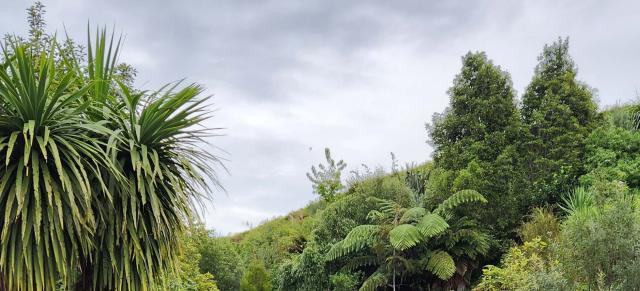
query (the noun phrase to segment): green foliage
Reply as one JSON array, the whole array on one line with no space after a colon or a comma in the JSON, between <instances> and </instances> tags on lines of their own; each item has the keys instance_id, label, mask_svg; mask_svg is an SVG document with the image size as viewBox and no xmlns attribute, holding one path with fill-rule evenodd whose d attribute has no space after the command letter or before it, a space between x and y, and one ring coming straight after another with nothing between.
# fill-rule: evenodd
<instances>
[{"instance_id":1,"label":"green foliage","mask_svg":"<svg viewBox=\"0 0 640 291\"><path fill-rule=\"evenodd\" d=\"M201 256L199 263L199 269L201 273L211 273L215 278L219 289L223 291L233 290L237 290L239 287L242 271L243 264L241 264L242 260L237 250L237 246L227 238L218 238L212 237L207 233L199 235L200 241L198 246L198 250Z\"/></svg>"},{"instance_id":2,"label":"green foliage","mask_svg":"<svg viewBox=\"0 0 640 291\"><path fill-rule=\"evenodd\" d=\"M431 124L427 127L434 150L435 169L430 173L427 196L431 203L440 203L459 190L473 189L482 193L490 203L486 206L478 207L473 205L460 208L459 212L472 214L475 218L480 220L493 235L502 240L513 238L515 229L520 223L523 211L532 204L531 197L524 189L527 182L520 165L522 160L515 141L522 139L523 130L509 74L492 63L484 53L469 53L462 58L462 67L449 90L450 102L444 113L435 115Z\"/></svg>"},{"instance_id":3,"label":"green foliage","mask_svg":"<svg viewBox=\"0 0 640 291\"><path fill-rule=\"evenodd\" d=\"M327 164L325 165L319 163L318 168L312 165L311 172L306 174L308 178L313 184L313 189L316 194L320 195L320 197L326 201L330 202L335 199L335 195L339 193L344 187L341 181L341 173L347 165L342 159L336 163L331 156L329 148L325 148L325 156Z\"/></svg>"},{"instance_id":4,"label":"green foliage","mask_svg":"<svg viewBox=\"0 0 640 291\"><path fill-rule=\"evenodd\" d=\"M505 255L502 261L503 268L491 265L484 267L482 281L473 289L478 291L523 290L572 290L569 286L567 281L563 277L558 260L548 260L545 256L548 245L539 238L535 238L531 241L527 241L521 246L511 248Z\"/></svg>"},{"instance_id":5,"label":"green foliage","mask_svg":"<svg viewBox=\"0 0 640 291\"><path fill-rule=\"evenodd\" d=\"M203 241L203 235L206 236L206 232L202 225L193 225L181 238L181 251L178 258L177 268L174 273L170 273L165 280L168 290L183 291L217 291L219 290L213 275L207 272L201 272L198 264L202 259L202 255L200 251Z\"/></svg>"},{"instance_id":6,"label":"green foliage","mask_svg":"<svg viewBox=\"0 0 640 291\"><path fill-rule=\"evenodd\" d=\"M346 260L345 269L354 270L376 266L377 270L366 278L359 290L367 290L374 289L386 282L395 287L398 278L419 274L425 270L440 280L447 281L455 274L457 267L453 257L440 245L434 244L429 240L444 233L449 227L446 221L439 213L444 213L465 202L486 202L483 196L472 190L463 190L455 194L443 203L435 207L435 213L415 205L407 208L394 201L374 198L378 205L378 209L371 210L367 216L375 225L360 225L352 229L344 239L334 244L327 254L327 259L332 262L342 258ZM419 245L427 249L420 251L410 252ZM452 250L455 244L449 245ZM480 252L486 252L487 248Z\"/></svg>"},{"instance_id":7,"label":"green foliage","mask_svg":"<svg viewBox=\"0 0 640 291\"><path fill-rule=\"evenodd\" d=\"M583 167L585 140L595 125L597 106L594 101L592 91L584 84L576 80L577 71L569 53L568 39L560 39L556 42L545 46L541 55L532 80L523 96L522 117L527 128L527 141L522 145L526 151L526 159L529 165L527 175L533 186L533 194L544 201L554 202L558 200L558 195L567 191L575 185L577 177L585 172Z\"/></svg>"},{"instance_id":8,"label":"green foliage","mask_svg":"<svg viewBox=\"0 0 640 291\"><path fill-rule=\"evenodd\" d=\"M520 238L524 241L532 241L536 238L540 238L544 242L548 244L556 239L557 236L560 231L560 222L554 214L549 208L535 208L530 216L528 221L521 226L520 231Z\"/></svg>"},{"instance_id":9,"label":"green foliage","mask_svg":"<svg viewBox=\"0 0 640 291\"><path fill-rule=\"evenodd\" d=\"M488 201L481 194L474 190L465 189L457 192L448 198L439 205L434 211L435 213L442 214L446 213L448 211L452 210L460 205L464 203L476 202L487 203Z\"/></svg>"},{"instance_id":10,"label":"green foliage","mask_svg":"<svg viewBox=\"0 0 640 291\"><path fill-rule=\"evenodd\" d=\"M441 251L437 251L432 254L429 257L427 265L428 270L439 278L443 280L447 280L452 277L456 270L456 266L454 261L452 257L447 252Z\"/></svg>"},{"instance_id":11,"label":"green foliage","mask_svg":"<svg viewBox=\"0 0 640 291\"><path fill-rule=\"evenodd\" d=\"M284 217L275 218L254 228L249 231L235 235L231 239L237 243L237 248L243 262L247 264L256 259L263 263L269 272L274 272L279 266L283 262L304 250L310 238L315 219L313 215L316 212L310 212L310 208L306 208L299 211L293 212ZM314 207L319 202L313 202L309 207Z\"/></svg>"},{"instance_id":12,"label":"green foliage","mask_svg":"<svg viewBox=\"0 0 640 291\"><path fill-rule=\"evenodd\" d=\"M94 285L110 288L143 289L152 288L155 278L171 265L179 243L178 236L183 230L185 218L192 217L193 202L202 201L211 190L211 186L218 186L216 173L213 167L219 163L218 159L202 147L205 138L211 136L212 132L205 128L192 128L199 125L209 117L203 104L207 98L201 98L202 87L191 85L176 90L178 84L150 93L144 92L134 93L120 83L120 91L114 98L115 104L109 104L104 116L112 129L110 136L104 140L107 146L106 152L112 164L127 183L119 183L110 178L113 207L116 211L105 209L103 203L95 203L102 222L96 233L99 246L92 256L92 265L101 268L112 268L111 272L94 277ZM94 59L103 59L99 54ZM130 256L130 260L122 260Z\"/></svg>"},{"instance_id":13,"label":"green foliage","mask_svg":"<svg viewBox=\"0 0 640 291\"><path fill-rule=\"evenodd\" d=\"M593 131L587 139L585 167L587 174L581 177L580 181L583 185L590 186L594 185L602 181L620 181L625 183L630 187L635 188L640 187L640 132L613 125L610 123L605 123ZM611 113L625 110L625 107L606 111L604 115L606 120L611 120Z\"/></svg>"},{"instance_id":14,"label":"green foliage","mask_svg":"<svg viewBox=\"0 0 640 291\"><path fill-rule=\"evenodd\" d=\"M635 131L640 130L640 112L638 107L631 105L632 106L626 105L628 106L616 106L605 111L604 114L609 123L609 125L631 131Z\"/></svg>"},{"instance_id":15,"label":"green foliage","mask_svg":"<svg viewBox=\"0 0 640 291\"><path fill-rule=\"evenodd\" d=\"M559 207L568 214L572 215L576 213L591 210L595 203L593 193L587 189L579 187L575 189L568 195L566 195L562 198L563 202Z\"/></svg>"},{"instance_id":16,"label":"green foliage","mask_svg":"<svg viewBox=\"0 0 640 291\"><path fill-rule=\"evenodd\" d=\"M245 272L242 277L240 284L240 291L268 291L272 290L269 277L264 265L257 261L253 261L247 268Z\"/></svg>"},{"instance_id":17,"label":"green foliage","mask_svg":"<svg viewBox=\"0 0 640 291\"><path fill-rule=\"evenodd\" d=\"M336 284L332 283L332 279L331 274L326 263L325 254L328 250L327 246L318 245L318 243L311 241L301 254L285 261L279 266L274 279L274 289L281 290L324 290L329 289L332 285L337 288L339 284L348 283L341 280L345 279L337 278ZM352 278L349 280L356 280Z\"/></svg>"},{"instance_id":18,"label":"green foliage","mask_svg":"<svg viewBox=\"0 0 640 291\"><path fill-rule=\"evenodd\" d=\"M56 39L44 33L43 6L38 3L30 10L31 40L26 42L17 37L8 38L0 67L0 151L5 161L0 186L0 204L5 211L0 238L0 268L2 289L17 290L51 290L57 287L85 290L154 290L165 273L179 263L178 254L180 239L187 221L191 219L194 206L209 194L211 185L218 186L214 166L219 165L219 160L201 147L213 132L202 124L208 117L201 88L194 84L178 90L177 85L166 87L154 92L139 92L122 84L113 69L117 63L119 44L112 46L114 38L108 39L104 30L97 35L95 48L89 47L87 58L79 55L72 40L59 46Z\"/></svg>"},{"instance_id":19,"label":"green foliage","mask_svg":"<svg viewBox=\"0 0 640 291\"><path fill-rule=\"evenodd\" d=\"M358 289L359 280L359 276L354 274L348 274L339 272L339 273L330 276L330 280L332 288L332 290L339 291L350 291Z\"/></svg>"},{"instance_id":20,"label":"green foliage","mask_svg":"<svg viewBox=\"0 0 640 291\"><path fill-rule=\"evenodd\" d=\"M389 241L392 246L396 249L402 251L410 248L415 246L421 242L423 236L416 226L409 224L402 224L393 228L389 233Z\"/></svg>"},{"instance_id":21,"label":"green foliage","mask_svg":"<svg viewBox=\"0 0 640 291\"><path fill-rule=\"evenodd\" d=\"M88 104L82 100L86 87L76 87L73 82L75 77L71 72L55 77L60 72L53 61L53 53L34 55L25 46L14 44L13 49L15 56L4 50L6 62L2 65L0 71L0 151L5 165L0 171L0 205L4 211L0 240L0 268L8 288L12 290L31 290L54 289L59 279L71 286L74 269L79 265L78 257L88 255L95 246L93 237L96 226L96 218L91 207L92 199L100 193L108 192L103 180L97 179L109 164L94 136L99 124L82 118ZM45 257L53 257L45 261Z\"/></svg>"},{"instance_id":22,"label":"green foliage","mask_svg":"<svg viewBox=\"0 0 640 291\"><path fill-rule=\"evenodd\" d=\"M376 241L376 237L382 232L382 227L378 225L359 225L351 230L343 240L335 244L333 248L327 253L327 260L333 260L361 250L366 247L371 247Z\"/></svg>"},{"instance_id":23,"label":"green foliage","mask_svg":"<svg viewBox=\"0 0 640 291\"><path fill-rule=\"evenodd\" d=\"M599 284L609 287L619 286L625 282L633 287L626 290L639 288L638 282L632 282L626 281L636 276L630 273L638 263L638 246L640 246L640 212L637 207L636 199L623 192L617 196L607 199L601 205L594 205L592 211L577 211L570 215L563 224L563 229L559 238L558 254L565 266L564 270L570 280L595 287ZM601 282L596 281L600 276Z\"/></svg>"},{"instance_id":24,"label":"green foliage","mask_svg":"<svg viewBox=\"0 0 640 291\"><path fill-rule=\"evenodd\" d=\"M450 107L441 115L435 115L432 123L428 128L432 142L435 148L434 158L437 166L447 169L458 170L465 168L468 163L474 160L487 161L494 161L505 147L516 132L519 120L518 113L514 100L515 93L511 86L511 81L509 75L491 62L484 53L469 53L462 58L463 65L461 71L454 80L453 85L448 92L450 96Z\"/></svg>"}]
</instances>

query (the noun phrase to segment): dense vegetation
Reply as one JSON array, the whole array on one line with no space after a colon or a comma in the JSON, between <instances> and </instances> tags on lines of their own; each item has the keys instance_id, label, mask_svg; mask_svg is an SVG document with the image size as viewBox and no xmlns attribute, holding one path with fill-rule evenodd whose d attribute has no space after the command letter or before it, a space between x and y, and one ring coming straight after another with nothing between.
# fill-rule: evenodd
<instances>
[{"instance_id":1,"label":"dense vegetation","mask_svg":"<svg viewBox=\"0 0 640 291\"><path fill-rule=\"evenodd\" d=\"M140 91L134 87L135 68L116 62L119 44L100 31L85 49L69 38L61 42L44 31L43 6L38 3L29 9L30 37L6 36L0 66L0 154L6 165L0 172L0 209L4 209L0 229L0 290L438 290L640 290L640 114L640 104L626 104L598 111L592 88L577 79L577 68L569 54L568 39L560 39L543 48L531 81L519 99L508 74L480 51L462 56L462 67L449 91L450 103L445 111L434 115L426 130L433 152L433 161L400 169L392 153L391 172L366 168L345 175L346 162L334 160L327 148L325 163L312 167L308 177L318 200L285 216L274 218L248 231L225 237L205 228L193 215L194 207L217 181L212 165L219 160L200 148L211 131L197 127L208 116L200 86L173 84L154 92Z\"/></svg>"},{"instance_id":2,"label":"dense vegetation","mask_svg":"<svg viewBox=\"0 0 640 291\"><path fill-rule=\"evenodd\" d=\"M577 78L577 69L570 56L568 39L561 39L543 48L531 82L518 102L508 73L491 62L484 53L469 53L462 58L462 68L449 91L450 105L443 113L435 115L427 127L430 143L434 148L434 161L399 170L394 159L391 172L372 171L356 172L342 182L343 161L335 162L328 151L326 165L312 168L309 178L320 200L285 217L274 219L232 238L245 266L264 265L272 290L465 290L634 290L640 288L637 278L640 240L637 191L640 181L640 105L621 105L598 112L592 90Z\"/></svg>"}]
</instances>

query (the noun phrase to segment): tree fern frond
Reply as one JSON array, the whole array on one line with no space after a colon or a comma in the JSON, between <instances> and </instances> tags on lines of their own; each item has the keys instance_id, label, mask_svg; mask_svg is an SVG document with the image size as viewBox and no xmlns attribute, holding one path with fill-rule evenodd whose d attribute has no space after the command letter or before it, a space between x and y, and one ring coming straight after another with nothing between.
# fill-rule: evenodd
<instances>
[{"instance_id":1,"label":"tree fern frond","mask_svg":"<svg viewBox=\"0 0 640 291\"><path fill-rule=\"evenodd\" d=\"M335 244L330 250L327 255L327 259L331 261L346 255L360 250L366 246L371 244L376 238L379 233L380 233L381 227L377 225L360 225L351 230L343 240Z\"/></svg>"},{"instance_id":2,"label":"tree fern frond","mask_svg":"<svg viewBox=\"0 0 640 291\"><path fill-rule=\"evenodd\" d=\"M441 214L449 210L451 210L464 203L474 202L478 202L485 203L487 202L483 195L474 190L462 190L457 192L450 197L444 201L438 206L434 212Z\"/></svg>"},{"instance_id":3,"label":"tree fern frond","mask_svg":"<svg viewBox=\"0 0 640 291\"><path fill-rule=\"evenodd\" d=\"M401 218L399 222L402 224L406 223L419 222L423 216L425 216L428 212L425 208L419 207L414 207L405 211Z\"/></svg>"},{"instance_id":4,"label":"tree fern frond","mask_svg":"<svg viewBox=\"0 0 640 291\"><path fill-rule=\"evenodd\" d=\"M429 213L423 217L417 225L417 228L425 238L430 238L435 236L445 231L449 226L447 222L439 215L434 213Z\"/></svg>"},{"instance_id":5,"label":"tree fern frond","mask_svg":"<svg viewBox=\"0 0 640 291\"><path fill-rule=\"evenodd\" d=\"M437 251L432 253L427 264L427 269L439 278L443 280L448 280L455 273L456 269L455 263L453 259L447 252L443 251Z\"/></svg>"},{"instance_id":6,"label":"tree fern frond","mask_svg":"<svg viewBox=\"0 0 640 291\"><path fill-rule=\"evenodd\" d=\"M363 267L374 266L378 265L381 263L380 259L376 256L357 256L355 257L351 257L347 263L343 266L343 270L348 271L353 271Z\"/></svg>"},{"instance_id":7,"label":"tree fern frond","mask_svg":"<svg viewBox=\"0 0 640 291\"><path fill-rule=\"evenodd\" d=\"M399 250L404 250L412 247L416 245L422 241L423 236L416 226L408 224L403 224L393 228L389 233L389 238L391 245L395 248Z\"/></svg>"},{"instance_id":8,"label":"tree fern frond","mask_svg":"<svg viewBox=\"0 0 640 291\"><path fill-rule=\"evenodd\" d=\"M375 291L380 287L384 286L387 282L387 277L384 272L380 268L365 280L362 285L359 289L359 291Z\"/></svg>"},{"instance_id":9,"label":"tree fern frond","mask_svg":"<svg viewBox=\"0 0 640 291\"><path fill-rule=\"evenodd\" d=\"M380 211L385 214L390 216L394 216L396 212L402 208L403 207L394 201L377 198L371 198L378 204L379 210Z\"/></svg>"},{"instance_id":10,"label":"tree fern frond","mask_svg":"<svg viewBox=\"0 0 640 291\"><path fill-rule=\"evenodd\" d=\"M372 222L376 222L381 220L385 218L386 216L385 214L377 210L372 210L367 214L366 219Z\"/></svg>"}]
</instances>

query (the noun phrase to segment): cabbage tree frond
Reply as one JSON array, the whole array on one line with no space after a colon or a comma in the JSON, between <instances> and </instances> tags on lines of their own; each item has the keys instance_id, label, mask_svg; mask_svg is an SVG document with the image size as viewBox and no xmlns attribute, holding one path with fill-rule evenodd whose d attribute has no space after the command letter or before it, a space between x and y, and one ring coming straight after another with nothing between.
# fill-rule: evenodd
<instances>
[{"instance_id":1,"label":"cabbage tree frond","mask_svg":"<svg viewBox=\"0 0 640 291\"><path fill-rule=\"evenodd\" d=\"M583 187L578 187L569 194L563 195L562 199L563 203L559 207L568 214L571 215L577 212L586 211L594 205L595 201L593 193Z\"/></svg>"}]
</instances>

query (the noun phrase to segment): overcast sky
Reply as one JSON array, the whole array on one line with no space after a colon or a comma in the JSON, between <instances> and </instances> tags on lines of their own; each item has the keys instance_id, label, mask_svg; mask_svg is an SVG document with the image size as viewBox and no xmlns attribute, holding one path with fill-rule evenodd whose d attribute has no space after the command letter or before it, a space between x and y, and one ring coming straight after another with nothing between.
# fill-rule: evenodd
<instances>
[{"instance_id":1,"label":"overcast sky","mask_svg":"<svg viewBox=\"0 0 640 291\"><path fill-rule=\"evenodd\" d=\"M427 136L424 126L434 112L441 112L448 103L447 90L461 65L460 57L468 51L485 51L494 62L511 73L515 89L521 94L529 81L542 46L562 36L570 36L571 53L579 69L578 78L596 89L600 107L635 99L640 83L640 1L424 1L299 1L186 1L123 1L44 0L49 31L67 32L76 39L85 42L87 20L93 24L113 26L126 37L121 59L139 69L137 85L147 90L183 78L206 85L208 94L214 95L212 107L218 110L209 125L224 128L225 137L211 139L212 144L224 149L230 174L220 175L228 193L216 193L204 216L206 224L222 233L237 232L266 219L302 207L315 197L305 174L311 165L323 161L323 147L330 147L335 157L344 158L351 168L361 164L390 166L389 153L393 151L401 162L422 162L429 159L432 151L426 143ZM0 33L26 34L25 9L33 2L20 0L1 0L0 5Z\"/></svg>"}]
</instances>

